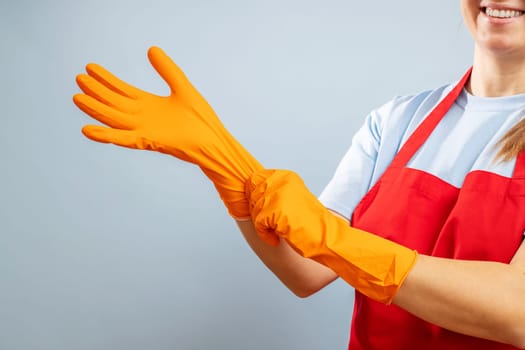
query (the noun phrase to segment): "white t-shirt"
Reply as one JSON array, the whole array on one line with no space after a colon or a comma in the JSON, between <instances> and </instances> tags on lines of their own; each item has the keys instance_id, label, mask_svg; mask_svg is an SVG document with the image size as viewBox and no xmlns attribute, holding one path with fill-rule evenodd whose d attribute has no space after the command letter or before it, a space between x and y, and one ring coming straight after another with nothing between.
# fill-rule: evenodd
<instances>
[{"instance_id":1,"label":"white t-shirt","mask_svg":"<svg viewBox=\"0 0 525 350\"><path fill-rule=\"evenodd\" d=\"M464 88L461 94L430 136L406 166L435 175L455 187L461 187L466 174L474 170L485 170L511 178L515 163L515 160L507 162L495 161L495 156L498 150L496 144L507 131L525 115L525 94L505 97L487 98L472 96ZM338 166L333 177L319 197L320 201L328 208L349 219L361 199L376 182L390 164L396 153L416 128L454 86L448 85L431 91L427 91L411 96L397 97L370 113L362 126L354 136L350 147Z\"/></svg>"}]
</instances>

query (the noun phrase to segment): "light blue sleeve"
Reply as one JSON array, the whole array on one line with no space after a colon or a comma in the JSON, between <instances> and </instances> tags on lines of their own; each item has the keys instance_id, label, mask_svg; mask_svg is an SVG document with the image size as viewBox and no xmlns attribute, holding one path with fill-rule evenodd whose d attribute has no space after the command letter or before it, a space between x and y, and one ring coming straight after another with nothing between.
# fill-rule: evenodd
<instances>
[{"instance_id":1,"label":"light blue sleeve","mask_svg":"<svg viewBox=\"0 0 525 350\"><path fill-rule=\"evenodd\" d=\"M437 89L424 91L415 95L397 96L382 106L372 111L367 117L364 124L353 137L350 147L339 164L332 178L319 197L320 201L328 208L349 219L361 199L378 180L390 164L399 149L413 131L450 88L450 84Z\"/></svg>"},{"instance_id":2,"label":"light blue sleeve","mask_svg":"<svg viewBox=\"0 0 525 350\"><path fill-rule=\"evenodd\" d=\"M370 188L376 166L376 163L381 142L381 137L384 124L395 103L395 99L372 111L366 118L364 123L353 137L350 147L340 162L333 176L319 197L319 200L328 208L349 219L355 207Z\"/></svg>"}]
</instances>

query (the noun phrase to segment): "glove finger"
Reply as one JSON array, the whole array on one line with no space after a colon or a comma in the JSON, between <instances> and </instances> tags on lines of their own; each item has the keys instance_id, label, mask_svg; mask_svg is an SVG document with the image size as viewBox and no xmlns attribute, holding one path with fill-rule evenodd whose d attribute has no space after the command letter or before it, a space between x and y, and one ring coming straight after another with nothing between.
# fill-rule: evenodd
<instances>
[{"instance_id":1,"label":"glove finger","mask_svg":"<svg viewBox=\"0 0 525 350\"><path fill-rule=\"evenodd\" d=\"M251 215L254 226L259 237L268 244L272 246L276 246L280 243L280 239L278 235L275 231L276 222L275 214L272 209L268 207L267 202L267 198L264 196L260 196L258 200L251 203Z\"/></svg>"},{"instance_id":2,"label":"glove finger","mask_svg":"<svg viewBox=\"0 0 525 350\"><path fill-rule=\"evenodd\" d=\"M97 125L87 125L82 128L82 133L88 138L94 141L105 143L109 143L124 147L131 148L137 148L136 143L137 137L135 132L126 130L115 129Z\"/></svg>"},{"instance_id":3,"label":"glove finger","mask_svg":"<svg viewBox=\"0 0 525 350\"><path fill-rule=\"evenodd\" d=\"M246 181L245 186L245 194L249 201L251 210L261 199L265 195L268 185L267 181L276 171L272 169L262 169L253 173L250 178Z\"/></svg>"},{"instance_id":4,"label":"glove finger","mask_svg":"<svg viewBox=\"0 0 525 350\"><path fill-rule=\"evenodd\" d=\"M114 92L132 99L137 99L140 95L145 93L145 92L125 82L118 78L100 65L93 63L91 63L86 66L86 70L89 75Z\"/></svg>"},{"instance_id":5,"label":"glove finger","mask_svg":"<svg viewBox=\"0 0 525 350\"><path fill-rule=\"evenodd\" d=\"M148 57L152 65L158 73L165 81L169 86L172 92L176 92L178 94L184 94L192 86L184 73L174 62L169 56L165 54L163 50L157 47L151 47L148 51Z\"/></svg>"},{"instance_id":6,"label":"glove finger","mask_svg":"<svg viewBox=\"0 0 525 350\"><path fill-rule=\"evenodd\" d=\"M135 119L133 121L132 115L126 114L102 103L89 95L81 94L76 94L73 98L74 103L84 112L100 122L117 129L133 129L136 125Z\"/></svg>"},{"instance_id":7,"label":"glove finger","mask_svg":"<svg viewBox=\"0 0 525 350\"><path fill-rule=\"evenodd\" d=\"M83 74L79 74L76 79L78 85L84 93L96 99L104 104L115 108L120 111L133 113L137 110L136 101L117 93L107 87L89 75Z\"/></svg>"}]
</instances>

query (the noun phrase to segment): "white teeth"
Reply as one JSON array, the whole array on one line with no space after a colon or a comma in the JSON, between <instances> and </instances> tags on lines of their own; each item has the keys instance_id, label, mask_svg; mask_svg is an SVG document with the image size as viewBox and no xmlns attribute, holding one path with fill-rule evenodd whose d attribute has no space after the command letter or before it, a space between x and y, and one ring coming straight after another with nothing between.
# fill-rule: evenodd
<instances>
[{"instance_id":1,"label":"white teeth","mask_svg":"<svg viewBox=\"0 0 525 350\"><path fill-rule=\"evenodd\" d=\"M489 8L488 7L485 9L485 13L489 16L491 17L502 18L509 18L521 16L523 13L522 11L510 10L501 10Z\"/></svg>"}]
</instances>

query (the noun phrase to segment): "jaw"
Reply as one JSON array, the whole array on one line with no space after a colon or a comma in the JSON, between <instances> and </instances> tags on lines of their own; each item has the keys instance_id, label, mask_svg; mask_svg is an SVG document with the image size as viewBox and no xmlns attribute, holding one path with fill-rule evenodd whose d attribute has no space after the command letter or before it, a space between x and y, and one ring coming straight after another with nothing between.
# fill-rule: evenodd
<instances>
[{"instance_id":1,"label":"jaw","mask_svg":"<svg viewBox=\"0 0 525 350\"><path fill-rule=\"evenodd\" d=\"M504 62L516 62L518 59L525 63L525 0L510 0L504 2L493 0L461 0L461 10L464 21L475 43L475 56L484 57L483 61L488 61L495 63L506 65ZM508 2L512 1L512 5Z\"/></svg>"},{"instance_id":2,"label":"jaw","mask_svg":"<svg viewBox=\"0 0 525 350\"><path fill-rule=\"evenodd\" d=\"M497 56L503 56L516 53L525 54L525 12L522 8L514 7L510 5L486 3L482 1L480 6L471 4L464 13L467 24L477 46L485 52Z\"/></svg>"}]
</instances>

